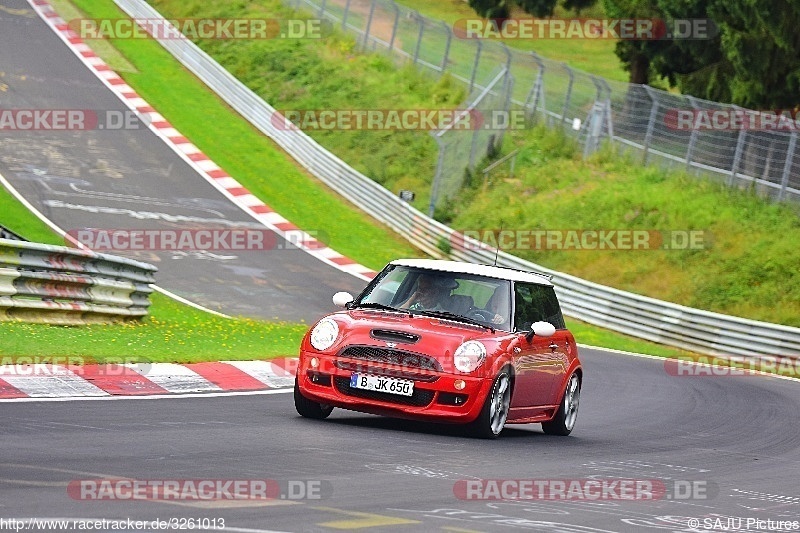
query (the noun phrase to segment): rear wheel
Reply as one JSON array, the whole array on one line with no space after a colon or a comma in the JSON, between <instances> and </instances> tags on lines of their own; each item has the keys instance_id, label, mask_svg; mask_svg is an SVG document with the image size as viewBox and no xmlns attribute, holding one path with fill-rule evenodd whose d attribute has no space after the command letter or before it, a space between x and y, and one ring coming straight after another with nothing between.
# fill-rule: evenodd
<instances>
[{"instance_id":1,"label":"rear wheel","mask_svg":"<svg viewBox=\"0 0 800 533\"><path fill-rule=\"evenodd\" d=\"M470 426L470 432L479 437L492 439L498 437L503 430L509 411L511 391L511 383L510 374L507 368L504 368L496 377L491 387L490 392L478 417Z\"/></svg>"},{"instance_id":2,"label":"rear wheel","mask_svg":"<svg viewBox=\"0 0 800 533\"><path fill-rule=\"evenodd\" d=\"M559 408L554 417L551 421L541 423L544 433L552 435L566 436L570 434L576 422L580 396L580 381L577 374L572 374L567 384L563 399Z\"/></svg>"},{"instance_id":3,"label":"rear wheel","mask_svg":"<svg viewBox=\"0 0 800 533\"><path fill-rule=\"evenodd\" d=\"M333 406L325 404L321 404L307 398L300 391L297 377L296 376L294 387L294 401L297 412L303 417L315 419L325 419L330 415L333 409Z\"/></svg>"}]
</instances>

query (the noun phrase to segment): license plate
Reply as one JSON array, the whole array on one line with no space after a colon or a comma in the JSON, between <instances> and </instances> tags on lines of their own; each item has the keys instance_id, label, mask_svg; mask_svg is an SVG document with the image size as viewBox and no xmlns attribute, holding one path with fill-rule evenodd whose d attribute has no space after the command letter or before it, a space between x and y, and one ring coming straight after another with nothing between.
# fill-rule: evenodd
<instances>
[{"instance_id":1,"label":"license plate","mask_svg":"<svg viewBox=\"0 0 800 533\"><path fill-rule=\"evenodd\" d=\"M358 389L408 396L413 394L414 381L406 380L366 374L351 373L350 387Z\"/></svg>"}]
</instances>

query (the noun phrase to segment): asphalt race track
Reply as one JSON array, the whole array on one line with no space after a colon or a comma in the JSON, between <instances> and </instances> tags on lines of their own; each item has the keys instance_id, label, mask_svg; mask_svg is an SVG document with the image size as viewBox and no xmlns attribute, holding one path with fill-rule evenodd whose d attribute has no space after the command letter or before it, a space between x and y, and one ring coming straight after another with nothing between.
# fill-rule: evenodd
<instances>
[{"instance_id":1,"label":"asphalt race track","mask_svg":"<svg viewBox=\"0 0 800 533\"><path fill-rule=\"evenodd\" d=\"M582 349L585 380L577 426L571 437L544 436L539 425L509 426L496 442L469 438L456 427L407 422L338 410L326 421L303 420L295 412L290 393L159 399L3 402L0 411L0 530L10 530L8 519L44 518L134 520L202 519L232 532L295 531L532 531L574 533L645 531L793 531L747 520L795 521L800 530L800 387L796 381L758 376L675 376L661 360ZM224 198L148 130L120 132L39 132L0 134L0 171L25 197L61 227L172 228L175 224L134 218L137 210L206 218L219 225L251 227L254 221ZM235 259L159 253L141 259L156 261L160 285L199 303L228 313L311 320L330 308L330 295L338 289L357 291L364 282L318 262L300 250L236 253ZM0 11L0 108L125 110L35 15L23 1L2 0ZM82 480L122 480L268 481L276 497L267 501L194 501L92 500L73 489ZM481 499L488 491L466 500L461 489L475 480L529 480L611 484L624 479L662 487L667 494L624 502L613 489L598 499ZM125 210L126 215L97 212L97 207ZM138 531L164 531L154 525Z\"/></svg>"},{"instance_id":2,"label":"asphalt race track","mask_svg":"<svg viewBox=\"0 0 800 533\"><path fill-rule=\"evenodd\" d=\"M796 422L800 403L797 382L764 377L673 376L665 370L664 361L583 350L586 376L577 428L570 437L545 436L538 425L510 426L497 441L467 438L456 427L407 422L338 410L326 422L303 419L295 414L290 394L182 399L9 403L2 405L0 484L0 517L64 517L154 520L172 517L224 518L227 531L331 531L338 530L419 531L556 531L564 532L687 531L688 518L734 517L800 521L800 491L798 487L800 427ZM209 503L130 501L88 501L72 498L66 489L71 480L120 478L140 479L273 480L288 486L288 481L310 481L305 487L320 499L284 500L236 505L229 501ZM628 501L467 501L453 495L457 482L472 479L612 479L660 480L666 487L696 485L698 500L679 490L672 499Z\"/></svg>"},{"instance_id":3,"label":"asphalt race track","mask_svg":"<svg viewBox=\"0 0 800 533\"><path fill-rule=\"evenodd\" d=\"M265 228L216 190L150 130L145 127L136 130L40 131L0 132L0 172L31 204L66 231L88 228L117 229L174 229L198 226L237 229ZM321 262L265 229L272 238L264 238L264 243L275 242L274 249L226 252L157 251L129 252L124 255L153 263L159 268L156 280L160 286L202 305L228 314L311 322L333 309L331 295L341 289L358 293L366 282ZM86 68L24 0L3 0L4 9L0 12L0 108L23 110L90 110L115 117L130 110ZM175 222L175 217L191 217L191 222Z\"/></svg>"}]
</instances>

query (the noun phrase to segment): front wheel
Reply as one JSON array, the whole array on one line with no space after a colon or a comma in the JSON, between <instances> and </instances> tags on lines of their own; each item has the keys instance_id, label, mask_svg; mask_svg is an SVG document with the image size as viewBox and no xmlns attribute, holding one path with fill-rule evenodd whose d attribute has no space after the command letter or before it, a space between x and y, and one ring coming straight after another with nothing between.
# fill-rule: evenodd
<instances>
[{"instance_id":1,"label":"front wheel","mask_svg":"<svg viewBox=\"0 0 800 533\"><path fill-rule=\"evenodd\" d=\"M577 374L572 374L567 384L562 402L552 421L541 423L544 433L552 435L566 436L570 434L574 427L576 421L580 397L580 381Z\"/></svg>"},{"instance_id":2,"label":"front wheel","mask_svg":"<svg viewBox=\"0 0 800 533\"><path fill-rule=\"evenodd\" d=\"M331 405L317 403L303 396L299 388L299 384L296 376L294 387L294 401L297 412L303 417L315 419L325 419L330 415L333 409Z\"/></svg>"},{"instance_id":3,"label":"front wheel","mask_svg":"<svg viewBox=\"0 0 800 533\"><path fill-rule=\"evenodd\" d=\"M503 430L509 411L511 391L511 382L508 369L503 369L496 377L491 387L490 392L478 417L470 426L470 432L479 437L492 439L498 437Z\"/></svg>"}]
</instances>

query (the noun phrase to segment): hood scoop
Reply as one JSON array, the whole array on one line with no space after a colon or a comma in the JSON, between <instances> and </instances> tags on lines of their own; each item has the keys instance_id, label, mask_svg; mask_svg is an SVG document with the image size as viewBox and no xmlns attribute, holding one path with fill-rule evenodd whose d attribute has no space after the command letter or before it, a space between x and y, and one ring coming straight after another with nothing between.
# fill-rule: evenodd
<instances>
[{"instance_id":1,"label":"hood scoop","mask_svg":"<svg viewBox=\"0 0 800 533\"><path fill-rule=\"evenodd\" d=\"M379 329L372 329L370 332L370 337L382 341L407 344L414 344L420 340L420 336L415 334L404 332Z\"/></svg>"}]
</instances>

